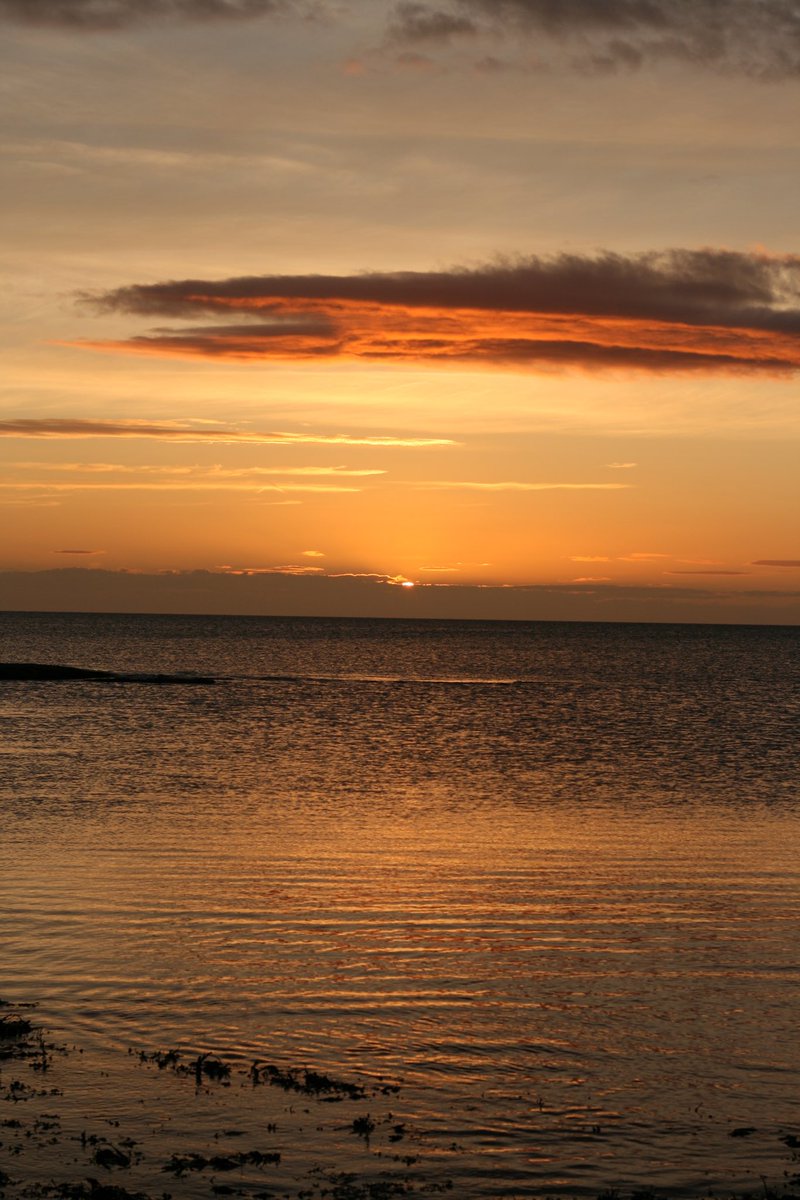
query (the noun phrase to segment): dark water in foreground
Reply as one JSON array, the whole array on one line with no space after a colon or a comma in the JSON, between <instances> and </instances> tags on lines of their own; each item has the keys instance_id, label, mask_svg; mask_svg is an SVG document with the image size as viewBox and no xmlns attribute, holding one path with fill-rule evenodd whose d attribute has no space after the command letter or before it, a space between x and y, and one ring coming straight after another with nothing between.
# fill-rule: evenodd
<instances>
[{"instance_id":1,"label":"dark water in foreground","mask_svg":"<svg viewBox=\"0 0 800 1200\"><path fill-rule=\"evenodd\" d=\"M348 1079L403 1081L393 1105L424 1168L465 1197L561 1194L650 1186L683 1194L756 1189L800 1170L781 1137L800 1132L798 1004L800 997L800 630L781 628L559 625L0 614L1 658L139 671L190 671L217 676L214 687L89 683L0 683L0 997L39 1000L46 1023L114 1073L127 1047L214 1051L246 1069L252 1058L327 1071ZM364 1174L390 1163L386 1138L354 1139L331 1104L295 1144L287 1124L283 1175L275 1173L272 1194L294 1195L304 1167L319 1161ZM226 1095L228 1124L252 1115L253 1092L233 1086ZM192 1195L208 1195L208 1181L191 1180Z\"/></svg>"}]
</instances>

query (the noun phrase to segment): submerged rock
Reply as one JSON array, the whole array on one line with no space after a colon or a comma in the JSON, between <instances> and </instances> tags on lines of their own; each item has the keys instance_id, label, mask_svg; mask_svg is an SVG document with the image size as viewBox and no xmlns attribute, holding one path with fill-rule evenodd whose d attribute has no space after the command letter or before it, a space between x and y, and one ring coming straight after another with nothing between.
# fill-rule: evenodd
<instances>
[{"instance_id":1,"label":"submerged rock","mask_svg":"<svg viewBox=\"0 0 800 1200\"><path fill-rule=\"evenodd\" d=\"M17 1039L26 1036L31 1033L33 1027L30 1021L14 1013L9 1014L0 1014L0 1039Z\"/></svg>"},{"instance_id":2,"label":"submerged rock","mask_svg":"<svg viewBox=\"0 0 800 1200\"><path fill-rule=\"evenodd\" d=\"M131 1163L131 1156L112 1146L102 1146L95 1151L94 1158L95 1163L106 1168L117 1167L129 1167Z\"/></svg>"}]
</instances>

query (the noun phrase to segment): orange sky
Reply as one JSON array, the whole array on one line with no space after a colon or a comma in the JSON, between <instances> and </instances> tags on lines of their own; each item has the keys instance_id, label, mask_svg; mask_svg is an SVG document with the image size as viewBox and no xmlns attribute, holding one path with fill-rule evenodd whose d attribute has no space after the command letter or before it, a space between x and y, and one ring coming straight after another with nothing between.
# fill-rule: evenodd
<instances>
[{"instance_id":1,"label":"orange sky","mask_svg":"<svg viewBox=\"0 0 800 1200\"><path fill-rule=\"evenodd\" d=\"M2 65L10 99L0 142L6 212L1 305L5 379L0 396L0 607L298 612L792 622L800 615L797 370L800 365L800 274L796 139L800 78L785 50L797 33L788 1L765 24L755 0L732 0L724 38L711 45L700 6L689 13L657 0L663 36L620 2L546 26L538 0L513 0L501 11L487 2L322 4L310 20L300 4L252 6L250 18L203 20L202 6L153 3L146 20L132 0L113 0L100 20L94 0L60 0L36 23L27 9L2 0Z\"/></svg>"}]
</instances>

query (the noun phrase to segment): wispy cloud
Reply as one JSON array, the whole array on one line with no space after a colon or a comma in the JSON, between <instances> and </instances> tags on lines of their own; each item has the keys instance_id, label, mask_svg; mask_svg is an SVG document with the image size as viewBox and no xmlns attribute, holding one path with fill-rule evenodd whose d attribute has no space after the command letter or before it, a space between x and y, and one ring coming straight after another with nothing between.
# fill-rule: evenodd
<instances>
[{"instance_id":1,"label":"wispy cloud","mask_svg":"<svg viewBox=\"0 0 800 1200\"><path fill-rule=\"evenodd\" d=\"M670 558L670 555L660 552L633 552L627 555L619 557L618 561L638 563L641 562L647 562Z\"/></svg>"},{"instance_id":2,"label":"wispy cloud","mask_svg":"<svg viewBox=\"0 0 800 1200\"><path fill-rule=\"evenodd\" d=\"M308 11L311 4L303 4L296 0L0 0L0 19L29 25L52 26L87 32L102 32L155 21L188 22L236 21Z\"/></svg>"},{"instance_id":3,"label":"wispy cloud","mask_svg":"<svg viewBox=\"0 0 800 1200\"><path fill-rule=\"evenodd\" d=\"M216 571L225 574L243 576L272 575L307 576L318 576L324 574L324 569L320 567L313 567L302 564L286 564L270 566L236 566L228 564L217 566Z\"/></svg>"},{"instance_id":4,"label":"wispy cloud","mask_svg":"<svg viewBox=\"0 0 800 1200\"><path fill-rule=\"evenodd\" d=\"M69 493L91 491L129 491L177 492L207 490L239 492L320 493L357 493L363 490L359 487L337 484L297 483L267 483L253 481L215 480L210 476L201 478L146 480L86 480L65 482L57 481L0 481L0 491L45 491L49 493Z\"/></svg>"},{"instance_id":5,"label":"wispy cloud","mask_svg":"<svg viewBox=\"0 0 800 1200\"><path fill-rule=\"evenodd\" d=\"M551 57L561 49L565 63L578 70L591 72L630 71L669 59L703 69L767 79L800 77L800 12L794 0L664 0L424 0L404 0L396 5L389 29L389 40L409 46L448 42L459 37L473 39L483 33L512 35L515 40L529 36L539 58Z\"/></svg>"},{"instance_id":6,"label":"wispy cloud","mask_svg":"<svg viewBox=\"0 0 800 1200\"><path fill-rule=\"evenodd\" d=\"M242 360L323 359L500 366L549 371L566 368L627 369L652 372L791 373L800 368L800 256L711 250L676 250L625 255L607 252L592 257L566 254L495 263L472 269L331 276L261 276L212 281L198 279L148 285L131 285L87 298L98 312L178 318L217 317L217 323L179 328L161 326L123 340L83 340L78 345L111 351Z\"/></svg>"},{"instance_id":7,"label":"wispy cloud","mask_svg":"<svg viewBox=\"0 0 800 1200\"><path fill-rule=\"evenodd\" d=\"M422 489L449 490L470 490L492 492L528 492L551 491L617 491L631 489L634 485L622 483L586 482L532 482L510 481L448 481L415 481L412 486Z\"/></svg>"},{"instance_id":8,"label":"wispy cloud","mask_svg":"<svg viewBox=\"0 0 800 1200\"><path fill-rule=\"evenodd\" d=\"M727 567L715 560L696 560L678 559L677 564L684 564L668 570L662 570L662 574L666 576L698 575L721 576L735 576L751 574L747 570ZM571 555L569 561L577 563L623 563L644 566L658 566L674 556L660 552L635 552L615 557L603 555ZM576 580L573 582L583 582L587 580ZM800 562L794 565L800 566Z\"/></svg>"},{"instance_id":9,"label":"wispy cloud","mask_svg":"<svg viewBox=\"0 0 800 1200\"><path fill-rule=\"evenodd\" d=\"M285 564L261 566L242 566L230 564L223 564L216 567L215 572L226 575L239 576L281 575L303 577L311 577L322 580L343 580L347 579L371 581L392 586L413 586L412 582L402 575L393 575L377 572L327 572L323 567L304 564Z\"/></svg>"},{"instance_id":10,"label":"wispy cloud","mask_svg":"<svg viewBox=\"0 0 800 1200\"><path fill-rule=\"evenodd\" d=\"M5 496L0 494L0 505L7 507L36 508L58 507L60 503L60 498L34 493L27 495L17 495Z\"/></svg>"},{"instance_id":11,"label":"wispy cloud","mask_svg":"<svg viewBox=\"0 0 800 1200\"><path fill-rule=\"evenodd\" d=\"M783 560L775 559L768 559L766 560L756 560L750 565L759 566L763 566L785 568L800 568L800 559L787 559Z\"/></svg>"},{"instance_id":12,"label":"wispy cloud","mask_svg":"<svg viewBox=\"0 0 800 1200\"><path fill-rule=\"evenodd\" d=\"M400 574L396 575L374 572L339 572L328 574L324 577L333 580L365 580L396 587L404 587L413 586L412 581Z\"/></svg>"},{"instance_id":13,"label":"wispy cloud","mask_svg":"<svg viewBox=\"0 0 800 1200\"><path fill-rule=\"evenodd\" d=\"M138 465L106 463L56 462L17 462L5 464L4 470L12 477L0 479L0 492L17 492L27 494L45 492L50 495L91 491L101 492L116 491L186 492L197 491L242 492L258 495L280 493L357 493L363 489L349 480L383 476L385 471L378 469L350 469L341 466L251 467L224 468L220 466Z\"/></svg>"},{"instance_id":14,"label":"wispy cloud","mask_svg":"<svg viewBox=\"0 0 800 1200\"><path fill-rule=\"evenodd\" d=\"M622 470L633 469L639 465L635 462L612 462L605 465L607 469Z\"/></svg>"},{"instance_id":15,"label":"wispy cloud","mask_svg":"<svg viewBox=\"0 0 800 1200\"><path fill-rule=\"evenodd\" d=\"M97 556L104 555L107 551L100 549L59 549L52 552L55 554L77 556Z\"/></svg>"},{"instance_id":16,"label":"wispy cloud","mask_svg":"<svg viewBox=\"0 0 800 1200\"><path fill-rule=\"evenodd\" d=\"M411 448L458 445L453 440L444 438L313 433L309 432L255 432L226 428L200 428L175 421L151 422L137 419L113 420L70 418L12 418L0 420L0 437L27 438L117 438L162 439L179 443L216 444L306 445L361 446Z\"/></svg>"},{"instance_id":17,"label":"wispy cloud","mask_svg":"<svg viewBox=\"0 0 800 1200\"><path fill-rule=\"evenodd\" d=\"M486 561L480 562L460 562L450 565L441 565L421 566L417 569L422 573L443 574L459 573L468 570L485 569L490 567L494 564Z\"/></svg>"},{"instance_id":18,"label":"wispy cloud","mask_svg":"<svg viewBox=\"0 0 800 1200\"><path fill-rule=\"evenodd\" d=\"M6 470L42 471L59 473L132 475L145 476L149 475L187 477L217 481L229 479L257 479L264 476L299 477L372 477L386 474L385 470L376 468L352 469L342 466L285 466L273 467L255 466L235 468L224 468L217 465L209 467L174 465L139 465L104 463L60 462L39 462L15 462L3 464Z\"/></svg>"}]
</instances>

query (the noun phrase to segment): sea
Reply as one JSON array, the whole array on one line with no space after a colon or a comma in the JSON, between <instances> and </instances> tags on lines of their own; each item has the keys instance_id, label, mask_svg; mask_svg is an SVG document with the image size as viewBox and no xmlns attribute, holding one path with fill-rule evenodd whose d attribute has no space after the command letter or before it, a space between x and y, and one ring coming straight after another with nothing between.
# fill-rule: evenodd
<instances>
[{"instance_id":1,"label":"sea","mask_svg":"<svg viewBox=\"0 0 800 1200\"><path fill-rule=\"evenodd\" d=\"M0 1097L19 1124L0 1128L0 1164L19 1190L88 1174L152 1196L330 1196L333 1200L447 1193L455 1197L788 1194L800 1180L800 628L730 626L0 613L0 659L130 672L204 676L212 683L93 680L0 683L0 999L37 1006L48 1087L30 1087L29 1110L13 1096L14 1066L0 1062ZM129 1166L99 1164L97 1145L128 1145ZM166 1176L171 1154L200 1156ZM203 1072L210 1061L230 1073L219 1082ZM240 1152L272 1154L267 1166Z\"/></svg>"}]
</instances>

